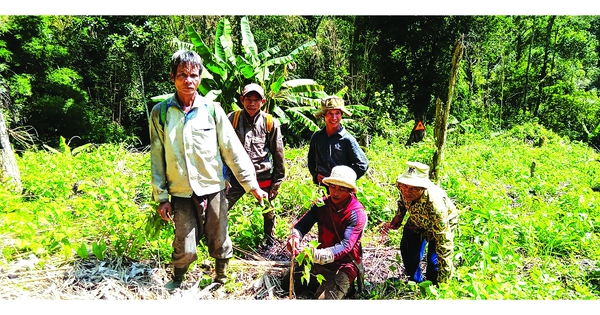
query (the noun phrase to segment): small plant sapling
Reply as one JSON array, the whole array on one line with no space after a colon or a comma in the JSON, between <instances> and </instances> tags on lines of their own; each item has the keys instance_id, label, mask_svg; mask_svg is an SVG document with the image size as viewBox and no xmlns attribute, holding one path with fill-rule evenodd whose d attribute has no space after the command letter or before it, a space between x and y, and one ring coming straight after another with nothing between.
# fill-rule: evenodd
<instances>
[{"instance_id":1,"label":"small plant sapling","mask_svg":"<svg viewBox=\"0 0 600 315\"><path fill-rule=\"evenodd\" d=\"M310 281L310 278L313 261L312 256L313 258L313 252L319 244L319 242L315 240L308 242L308 246L304 247L296 257L296 262L297 260L299 266L303 266L303 271L301 279L302 283L308 285ZM317 274L315 277L321 286L323 280L325 279L323 275Z\"/></svg>"}]
</instances>

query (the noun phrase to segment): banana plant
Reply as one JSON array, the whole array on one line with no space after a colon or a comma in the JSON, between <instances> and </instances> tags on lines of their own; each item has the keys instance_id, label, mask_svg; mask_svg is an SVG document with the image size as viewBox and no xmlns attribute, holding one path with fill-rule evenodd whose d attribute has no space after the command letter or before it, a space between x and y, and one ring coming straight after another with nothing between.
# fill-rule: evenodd
<instances>
[{"instance_id":1,"label":"banana plant","mask_svg":"<svg viewBox=\"0 0 600 315\"><path fill-rule=\"evenodd\" d=\"M289 74L296 66L295 61L300 54L317 43L314 39L301 45L285 56L275 57L280 51L279 46L270 47L260 52L254 40L247 17L242 17L240 21L241 41L243 56L236 55L232 38L232 29L228 18L223 18L218 22L215 35L216 40L212 49L208 46L191 26L186 27L192 43L183 42L178 39L173 39L174 45L179 49L193 49L201 56L206 70L201 73L202 80L199 89L200 93L211 100L219 101L227 112L243 107L239 101L239 97L245 84L252 82L261 85L266 92L267 103L263 106L264 110L275 115L282 124L288 124L300 131L306 128L314 132L320 129L312 115L320 106L320 100L330 95L324 91L324 86L309 78L288 80ZM162 101L172 94L168 94L153 97L152 101ZM334 94L342 97L348 91L346 87ZM367 108L360 105L347 105L352 109L360 110Z\"/></svg>"},{"instance_id":2,"label":"banana plant","mask_svg":"<svg viewBox=\"0 0 600 315\"><path fill-rule=\"evenodd\" d=\"M311 118L310 113L319 107L320 99L328 95L323 91L324 87L311 79L302 79L288 80L289 72L295 68L295 61L299 55L312 46L316 45L316 40L311 40L301 45L285 56L276 57L280 50L279 46L270 47L260 52L250 28L247 16L240 19L242 55L236 55L231 35L232 31L231 25L227 18L222 18L218 23L215 36L216 40L212 49L208 46L191 26L186 27L195 51L200 55L203 60L207 74L203 74L203 78L199 87L199 92L204 95L213 94L228 112L242 107L239 98L245 84L252 82L261 85L265 91L268 102L264 105L264 110L274 114L282 124L296 124L301 127L316 131L318 127ZM184 47L188 45L178 42L178 47Z\"/></svg>"}]
</instances>

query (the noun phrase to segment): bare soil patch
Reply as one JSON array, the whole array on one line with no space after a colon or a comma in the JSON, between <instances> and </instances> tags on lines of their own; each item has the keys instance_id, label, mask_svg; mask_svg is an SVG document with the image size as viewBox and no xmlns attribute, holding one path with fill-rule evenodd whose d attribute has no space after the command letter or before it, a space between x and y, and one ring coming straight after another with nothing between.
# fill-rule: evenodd
<instances>
[{"instance_id":1,"label":"bare soil patch","mask_svg":"<svg viewBox=\"0 0 600 315\"><path fill-rule=\"evenodd\" d=\"M188 273L180 289L170 292L163 287L170 279L170 266L154 260L136 261L121 257L108 257L101 261L92 257L88 259L77 259L65 264L46 262L42 269L35 269L36 258L32 255L0 268L0 299L8 300L23 299L66 300L154 300L177 299L199 300L212 299L258 300L267 299L289 299L288 288L281 288L281 279L289 267L289 255L285 249L285 245L282 241L269 251L260 248L253 252L236 248L235 255L230 264L229 274L236 279L224 286L212 284L214 260L199 261ZM366 244L363 240L366 291L383 283L390 277L402 277L401 265L392 273L389 267L394 264L397 248L376 244ZM348 298L361 299L361 295L357 293ZM309 298L305 296L297 296L297 299Z\"/></svg>"}]
</instances>

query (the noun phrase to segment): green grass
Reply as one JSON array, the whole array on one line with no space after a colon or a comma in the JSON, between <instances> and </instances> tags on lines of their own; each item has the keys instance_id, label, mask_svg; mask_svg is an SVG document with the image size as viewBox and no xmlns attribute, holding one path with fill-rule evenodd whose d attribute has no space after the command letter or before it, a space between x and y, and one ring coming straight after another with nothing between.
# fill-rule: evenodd
<instances>
[{"instance_id":1,"label":"green grass","mask_svg":"<svg viewBox=\"0 0 600 315\"><path fill-rule=\"evenodd\" d=\"M600 295L600 250L598 246L600 227L600 158L598 153L581 143L562 138L535 124L526 124L509 131L491 135L450 133L448 140L439 185L446 189L461 211L459 230L455 240L455 274L452 280L425 294L418 294L418 286L398 284L390 295L381 296L382 287L363 294L365 299L401 298L418 299L597 299ZM150 200L150 164L148 152L136 152L120 145L100 145L74 154L75 150L55 153L30 151L17 158L25 193L18 197L0 187L0 266L32 253L41 258L40 269L47 260L70 263L75 257L121 255L136 259L170 260L172 227L159 219ZM358 198L364 203L369 219L365 239L377 237L377 225L392 218L396 209L397 191L393 184L409 159L429 163L434 151L433 139L428 134L424 142L405 148L406 139L384 139L375 137L365 151L370 161L370 170L359 182ZM287 238L292 223L306 211L319 192L312 183L306 167L306 147L286 149L287 178L274 205L278 216L277 237ZM262 215L253 198L244 196L232 210L230 233L234 244L246 248L254 248L261 239ZM401 234L391 231L389 245L399 247ZM202 246L199 255L208 256Z\"/></svg>"}]
</instances>

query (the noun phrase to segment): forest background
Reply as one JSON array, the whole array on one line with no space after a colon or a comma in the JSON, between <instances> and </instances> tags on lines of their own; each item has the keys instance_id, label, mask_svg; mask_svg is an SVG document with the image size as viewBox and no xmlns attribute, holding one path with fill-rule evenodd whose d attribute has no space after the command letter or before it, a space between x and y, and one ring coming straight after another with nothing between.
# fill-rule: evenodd
<instances>
[{"instance_id":1,"label":"forest background","mask_svg":"<svg viewBox=\"0 0 600 315\"><path fill-rule=\"evenodd\" d=\"M344 96L348 104L362 104L367 106L348 127L358 138L368 135L387 135L394 132L394 126L410 120L424 122L426 126L433 123L436 99L447 102L450 71L455 42L462 38L465 50L453 96L450 123L465 128L475 127L483 132L502 130L533 119L558 134L596 146L600 145L600 104L596 90L599 83L599 47L600 25L598 16L252 16L248 21L259 53L277 47L274 57L287 56L300 46L311 41L316 43L302 50L285 69L286 80L308 78L323 86L324 93L333 94L346 89ZM3 16L0 22L0 81L4 118L15 139L21 139L19 130L35 136L30 143L44 144L57 147L60 135L76 145L87 143L127 142L142 147L148 143L148 112L154 103L150 97L172 93L167 64L176 46L175 38L183 42L192 42L187 28L191 27L210 49L215 45L219 16ZM283 120L285 141L292 146L299 146L310 137L310 123L273 109L291 107L310 119L313 108L299 106L286 99L271 106L270 111ZM230 16L233 55L244 55L239 16ZM227 112L239 103L240 86L256 78L237 75L233 93L222 102ZM27 142L14 141L15 150L27 149Z\"/></svg>"},{"instance_id":2,"label":"forest background","mask_svg":"<svg viewBox=\"0 0 600 315\"><path fill-rule=\"evenodd\" d=\"M174 92L167 63L177 48L188 47L198 50L207 64L201 92L219 99L227 112L239 106L239 94L244 84L258 80L268 92L267 110L282 122L289 172L289 197L282 196L277 207L287 219L278 224L278 236L286 237L290 222L315 198L315 189L307 182L303 166L307 140L322 123L313 118L320 96L336 94L343 96L354 115L343 124L359 139L373 165L367 181L361 181L359 196L368 208L370 224L366 240L377 234L376 225L393 217L395 192L388 188L409 158L430 164L436 148L431 137L436 121L436 105L443 104L449 107L447 161L439 181L465 212L456 256L459 281L421 296L427 298L518 299L597 299L600 280L598 249L589 249L598 240L598 149L600 145L600 104L597 88L600 83L600 17L551 15L475 16L50 16L0 16L0 90L3 121L22 172L23 194L12 194L3 190L2 224L3 234L2 260L9 264L34 252L37 256L92 257L126 256L140 258L156 257L168 262L169 228L159 228L149 205L148 112L161 96ZM246 200L231 217L234 242L246 248L255 247L260 212ZM362 298L414 298L411 287L396 283L371 288ZM413 127L422 122L427 130L416 138ZM459 47L461 54L454 77L451 69ZM389 245L398 245L400 234L392 234Z\"/></svg>"}]
</instances>

